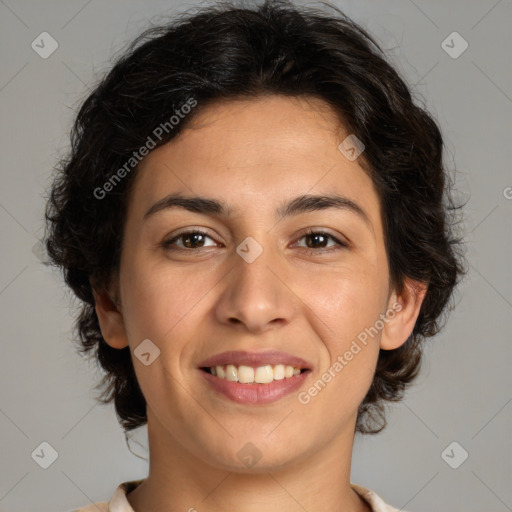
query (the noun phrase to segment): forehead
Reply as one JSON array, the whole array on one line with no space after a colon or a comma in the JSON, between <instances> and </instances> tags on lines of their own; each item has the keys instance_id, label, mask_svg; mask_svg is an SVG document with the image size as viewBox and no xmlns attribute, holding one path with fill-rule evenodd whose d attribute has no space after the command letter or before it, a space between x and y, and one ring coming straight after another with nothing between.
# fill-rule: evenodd
<instances>
[{"instance_id":1,"label":"forehead","mask_svg":"<svg viewBox=\"0 0 512 512\"><path fill-rule=\"evenodd\" d=\"M178 192L187 195L216 196L229 206L229 211L234 215L243 215L249 206L264 211L267 206L273 208L282 203L283 198L309 194L337 193L358 202L369 215L375 216L379 201L371 179L356 161L349 161L337 147L348 134L335 113L327 104L315 98L291 98L280 96L269 96L248 100L234 100L215 103L199 111L178 137L152 151L139 165L129 209L136 210L137 217L142 217L148 208L168 194ZM379 222L379 218L373 218L372 223Z\"/></svg>"}]
</instances>

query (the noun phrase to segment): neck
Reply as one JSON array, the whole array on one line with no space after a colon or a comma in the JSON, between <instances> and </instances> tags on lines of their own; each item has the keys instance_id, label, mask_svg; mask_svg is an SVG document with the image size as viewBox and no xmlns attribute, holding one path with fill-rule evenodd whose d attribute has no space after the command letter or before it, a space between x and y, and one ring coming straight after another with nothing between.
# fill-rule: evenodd
<instances>
[{"instance_id":1,"label":"neck","mask_svg":"<svg viewBox=\"0 0 512 512\"><path fill-rule=\"evenodd\" d=\"M301 512L339 511L350 512L370 512L370 507L350 488L350 468L354 435L352 430L326 444L324 449L309 454L295 463L261 473L241 473L226 470L209 465L186 450L169 434L151 413L148 407L148 433L150 452L150 469L148 477L135 489L126 496L134 511L171 512L178 511L217 512L234 509L240 512L275 512L285 510Z\"/></svg>"}]
</instances>

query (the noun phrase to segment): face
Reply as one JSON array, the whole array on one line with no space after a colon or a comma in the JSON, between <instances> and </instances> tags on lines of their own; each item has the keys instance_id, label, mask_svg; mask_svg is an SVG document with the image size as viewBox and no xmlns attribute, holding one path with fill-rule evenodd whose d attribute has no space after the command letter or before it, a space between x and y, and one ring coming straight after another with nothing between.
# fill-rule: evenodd
<instances>
[{"instance_id":1,"label":"face","mask_svg":"<svg viewBox=\"0 0 512 512\"><path fill-rule=\"evenodd\" d=\"M389 288L389 277L379 199L372 182L356 160L350 161L337 147L347 134L332 111L318 99L273 97L220 103L205 108L179 137L151 152L141 163L131 192L124 231L118 287L120 312L97 309L105 339L118 349L129 344L138 381L148 404L148 418L186 452L213 466L238 471L251 471L244 456L262 456L254 471L266 471L304 460L353 435L358 408L371 383L380 347L393 349L404 342L412 330L418 307L410 307ZM164 199L172 195L187 199L198 197L208 199L189 208ZM338 203L321 200L296 199L302 196L338 196Z\"/></svg>"}]
</instances>

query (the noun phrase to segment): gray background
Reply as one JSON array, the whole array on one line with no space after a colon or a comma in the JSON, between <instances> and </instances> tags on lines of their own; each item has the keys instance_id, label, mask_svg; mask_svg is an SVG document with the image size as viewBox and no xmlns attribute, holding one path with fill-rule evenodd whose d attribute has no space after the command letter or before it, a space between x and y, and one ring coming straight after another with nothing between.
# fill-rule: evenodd
<instances>
[{"instance_id":1,"label":"gray background","mask_svg":"<svg viewBox=\"0 0 512 512\"><path fill-rule=\"evenodd\" d=\"M512 511L512 413L512 391L510 387L512 287L510 221L512 212L511 133L512 105L511 27L512 7L510 0L449 1L403 0L369 1L337 1L346 12L369 29L388 51L389 56L440 122L447 143L447 163L455 169L457 197L467 199L465 228L470 271L457 296L457 306L443 332L427 344L423 372L403 403L390 409L388 428L379 436L356 439L352 481L375 490L387 501L410 512L445 511ZM158 1L24 1L0 0L1 76L0 81L1 179L0 204L1 247L0 292L1 333L0 386L0 511L64 512L93 501L107 500L120 482L147 476L148 464L129 452L112 406L95 405L92 389L101 372L78 356L71 340L73 302L58 274L41 263L42 208L53 165L65 153L72 116L100 72L108 68L110 59L162 12L182 11L193 4ZM60 46L51 56L44 60L30 46L42 31L49 32ZM47 469L40 468L30 455L45 440L58 451L58 459ZM440 45L455 30L470 44L467 50L454 60ZM138 430L132 450L146 457L146 428ZM460 462L463 448L470 456L455 470L445 462ZM461 447L443 452L455 440ZM447 43L460 50L460 40Z\"/></svg>"}]
</instances>

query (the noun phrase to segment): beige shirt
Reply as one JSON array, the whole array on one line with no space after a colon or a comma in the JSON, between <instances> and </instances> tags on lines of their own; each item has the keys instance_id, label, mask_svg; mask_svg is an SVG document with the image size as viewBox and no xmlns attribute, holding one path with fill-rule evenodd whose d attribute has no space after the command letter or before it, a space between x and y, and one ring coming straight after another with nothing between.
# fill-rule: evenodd
<instances>
[{"instance_id":1,"label":"beige shirt","mask_svg":"<svg viewBox=\"0 0 512 512\"><path fill-rule=\"evenodd\" d=\"M117 488L108 502L99 502L91 504L83 508L78 509L72 512L134 512L127 499L126 494L132 491L139 484L144 480L135 480L121 483ZM352 483L351 487L370 505L372 512L400 512L399 510L385 503L375 492ZM402 510L401 512L406 512Z\"/></svg>"}]
</instances>

